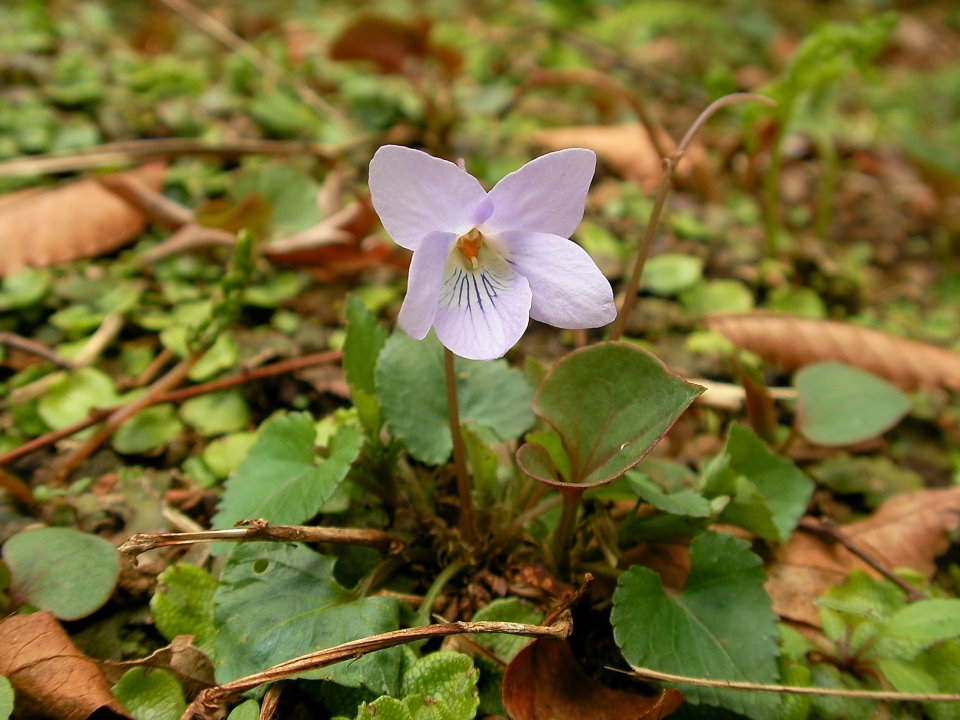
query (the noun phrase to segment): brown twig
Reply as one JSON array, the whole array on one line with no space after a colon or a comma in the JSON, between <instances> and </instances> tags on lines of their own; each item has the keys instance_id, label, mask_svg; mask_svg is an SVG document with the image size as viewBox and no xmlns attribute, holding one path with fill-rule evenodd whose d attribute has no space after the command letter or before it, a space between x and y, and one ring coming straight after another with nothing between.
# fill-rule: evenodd
<instances>
[{"instance_id":1,"label":"brown twig","mask_svg":"<svg viewBox=\"0 0 960 720\"><path fill-rule=\"evenodd\" d=\"M76 367L73 362L62 357L52 350L37 342L10 332L0 332L0 345L17 349L48 361L59 367L67 369L73 369Z\"/></svg>"},{"instance_id":2,"label":"brown twig","mask_svg":"<svg viewBox=\"0 0 960 720\"><path fill-rule=\"evenodd\" d=\"M625 673L643 680L651 680L703 687L740 691L819 696L824 697L838 697L879 701L912 702L960 702L960 694L938 694L914 693L811 687L800 687L722 680L711 680L670 674L643 668L634 667L632 672L626 672L609 666L607 669Z\"/></svg>"},{"instance_id":3,"label":"brown twig","mask_svg":"<svg viewBox=\"0 0 960 720\"><path fill-rule=\"evenodd\" d=\"M584 575L579 589L563 597L554 609L553 608L540 624L546 626L552 625L561 615L580 601L587 592L595 577L589 572Z\"/></svg>"},{"instance_id":4,"label":"brown twig","mask_svg":"<svg viewBox=\"0 0 960 720\"><path fill-rule=\"evenodd\" d=\"M103 425L96 433L59 462L53 472L53 478L60 481L65 480L76 466L94 452L124 423L142 410L159 402L159 398L186 378L190 370L200 358L203 353L195 352L182 360L163 376L153 383L145 394L118 408L107 417Z\"/></svg>"},{"instance_id":5,"label":"brown twig","mask_svg":"<svg viewBox=\"0 0 960 720\"><path fill-rule=\"evenodd\" d=\"M163 226L171 230L176 230L193 221L193 212L189 209L143 183L127 172L114 175L108 176L99 179L100 183L113 192L126 200L137 208L152 222Z\"/></svg>"},{"instance_id":6,"label":"brown twig","mask_svg":"<svg viewBox=\"0 0 960 720\"><path fill-rule=\"evenodd\" d=\"M140 374L126 385L126 389L133 389L145 386L152 382L167 364L174 356L173 351L168 348L164 347Z\"/></svg>"},{"instance_id":7,"label":"brown twig","mask_svg":"<svg viewBox=\"0 0 960 720\"><path fill-rule=\"evenodd\" d=\"M767 105L776 104L773 100L764 96L748 93L734 93L720 98L709 105L697 118L684 136L671 157L662 159L664 171L648 224L641 242L634 268L626 287L623 302L617 316L610 336L610 340L619 340L624 331L626 322L634 303L642 274L665 201L670 190L672 177L686 150L701 127L720 108L733 103L747 101L760 102Z\"/></svg>"},{"instance_id":8,"label":"brown twig","mask_svg":"<svg viewBox=\"0 0 960 720\"><path fill-rule=\"evenodd\" d=\"M374 529L271 525L263 519L248 521L247 526L228 529L177 533L143 533L135 534L119 547L119 551L133 558L150 550L162 547L181 546L213 542L240 542L261 541L344 544L370 547L385 553L395 553L403 547L404 543L399 537Z\"/></svg>"},{"instance_id":9,"label":"brown twig","mask_svg":"<svg viewBox=\"0 0 960 720\"><path fill-rule=\"evenodd\" d=\"M246 370L238 374L207 383L165 393L155 398L152 404L168 402L179 402L200 395L244 384L255 380L282 374L325 362L337 361L341 356L339 349L287 360L251 370ZM41 436L0 456L0 467L4 466L40 449L55 443L97 423L123 407L122 405L93 410L87 418L65 428Z\"/></svg>"},{"instance_id":10,"label":"brown twig","mask_svg":"<svg viewBox=\"0 0 960 720\"><path fill-rule=\"evenodd\" d=\"M259 715L259 720L273 720L276 712L283 686L283 682L278 682L270 687L265 694Z\"/></svg>"},{"instance_id":11,"label":"brown twig","mask_svg":"<svg viewBox=\"0 0 960 720\"><path fill-rule=\"evenodd\" d=\"M22 503L31 508L36 506L36 502L29 486L18 478L0 469L0 487Z\"/></svg>"},{"instance_id":12,"label":"brown twig","mask_svg":"<svg viewBox=\"0 0 960 720\"><path fill-rule=\"evenodd\" d=\"M469 546L475 546L477 539L472 508L472 491L470 479L467 473L465 458L465 450L460 427L454 361L454 354L448 349L444 347L445 375L449 422L453 445L453 453L460 506L460 525L463 541Z\"/></svg>"},{"instance_id":13,"label":"brown twig","mask_svg":"<svg viewBox=\"0 0 960 720\"><path fill-rule=\"evenodd\" d=\"M249 154L272 155L312 155L323 158L331 158L360 141L365 142L370 138L363 137L339 146L330 146L317 143L252 139L244 139L214 143L202 139L184 138L168 138L121 141L64 153L56 153L9 160L0 163L0 177L10 177L46 173L57 173L92 169L113 165L129 165L145 157L155 157L193 155L235 156Z\"/></svg>"},{"instance_id":14,"label":"brown twig","mask_svg":"<svg viewBox=\"0 0 960 720\"><path fill-rule=\"evenodd\" d=\"M508 634L539 638L565 639L572 632L572 621L567 613L550 627L504 622L455 622L410 628L381 634L346 643L288 661L262 672L202 691L183 713L181 720L191 720L195 718L210 718L217 710L220 702L253 689L265 683L288 678L311 670L315 670L348 660L354 660L372 652L421 640L463 634Z\"/></svg>"},{"instance_id":15,"label":"brown twig","mask_svg":"<svg viewBox=\"0 0 960 720\"><path fill-rule=\"evenodd\" d=\"M871 552L858 544L845 534L839 526L828 520L819 521L805 516L798 523L798 528L805 531L825 537L840 544L846 549L884 577L900 587L907 595L910 601L928 599L928 595L896 574L882 561Z\"/></svg>"}]
</instances>

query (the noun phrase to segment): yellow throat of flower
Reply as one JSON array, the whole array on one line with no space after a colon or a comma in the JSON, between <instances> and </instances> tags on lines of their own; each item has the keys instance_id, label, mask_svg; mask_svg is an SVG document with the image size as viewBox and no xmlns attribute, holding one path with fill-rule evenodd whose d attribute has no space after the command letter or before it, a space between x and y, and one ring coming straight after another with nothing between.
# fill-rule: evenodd
<instances>
[{"instance_id":1,"label":"yellow throat of flower","mask_svg":"<svg viewBox=\"0 0 960 720\"><path fill-rule=\"evenodd\" d=\"M459 238L456 246L464 258L466 268L476 270L479 266L479 260L478 258L479 250L483 242L483 237L477 228L474 228Z\"/></svg>"}]
</instances>

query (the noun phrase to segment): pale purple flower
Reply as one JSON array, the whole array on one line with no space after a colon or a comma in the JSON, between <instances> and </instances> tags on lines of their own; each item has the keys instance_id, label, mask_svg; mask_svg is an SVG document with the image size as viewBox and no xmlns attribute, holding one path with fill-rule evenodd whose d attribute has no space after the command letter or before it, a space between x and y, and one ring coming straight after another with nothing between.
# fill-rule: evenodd
<instances>
[{"instance_id":1,"label":"pale purple flower","mask_svg":"<svg viewBox=\"0 0 960 720\"><path fill-rule=\"evenodd\" d=\"M398 319L400 327L411 337L422 340L433 326L442 344L461 357L483 360L501 357L521 338L530 318L558 327L571 329L601 327L613 321L616 313L611 286L585 251L569 238L582 219L586 196L595 169L596 155L587 149L568 149L544 155L503 178L488 194L476 179L456 165L411 148L389 145L379 148L370 164L369 183L373 204L387 232L398 245L413 251L407 291Z\"/></svg>"}]
</instances>

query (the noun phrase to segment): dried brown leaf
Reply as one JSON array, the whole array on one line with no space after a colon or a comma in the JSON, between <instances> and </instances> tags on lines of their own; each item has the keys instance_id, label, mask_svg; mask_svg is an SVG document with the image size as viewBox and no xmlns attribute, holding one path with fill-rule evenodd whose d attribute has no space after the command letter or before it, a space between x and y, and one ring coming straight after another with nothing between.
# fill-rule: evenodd
<instances>
[{"instance_id":1,"label":"dried brown leaf","mask_svg":"<svg viewBox=\"0 0 960 720\"><path fill-rule=\"evenodd\" d=\"M946 489L929 489L899 494L886 501L875 514L865 520L842 526L843 533L891 568L907 567L930 578L936 570L935 559L946 551L949 545L946 533L960 526L960 486ZM788 542L776 550L774 562L768 567L769 579L765 587L773 600L773 610L783 617L819 627L819 618L813 601L829 587L841 583L852 569L860 569L878 577L876 572L840 545L827 543L818 536L797 531Z\"/></svg>"},{"instance_id":2,"label":"dried brown leaf","mask_svg":"<svg viewBox=\"0 0 960 720\"><path fill-rule=\"evenodd\" d=\"M159 649L147 657L131 661L119 662L107 660L102 663L103 672L109 682L116 683L129 670L135 667L160 668L172 672L180 682L188 701L192 700L201 691L216 684L212 663L203 652L192 645L193 636L176 636L168 646Z\"/></svg>"},{"instance_id":3,"label":"dried brown leaf","mask_svg":"<svg viewBox=\"0 0 960 720\"><path fill-rule=\"evenodd\" d=\"M101 182L91 178L77 181L54 189L33 189L16 192L0 197L0 277L26 266L43 267L58 263L95 256L115 250L140 234L145 226L144 216L118 195L106 188ZM160 186L165 168L164 163L153 163L123 174L133 176L141 185L157 190Z\"/></svg>"},{"instance_id":4,"label":"dried brown leaf","mask_svg":"<svg viewBox=\"0 0 960 720\"><path fill-rule=\"evenodd\" d=\"M674 689L661 690L655 697L643 697L609 689L599 684L586 675L577 662L567 641L536 640L520 651L509 664L504 674L502 689L502 701L512 720L658 720L672 714L684 701L682 694Z\"/></svg>"},{"instance_id":5,"label":"dried brown leaf","mask_svg":"<svg viewBox=\"0 0 960 720\"><path fill-rule=\"evenodd\" d=\"M404 61L408 56L423 57L428 53L430 23L426 18L413 23L406 23L383 16L371 14L363 14L342 31L330 48L330 57L334 60L366 60L375 63L382 73L402 73Z\"/></svg>"},{"instance_id":6,"label":"dried brown leaf","mask_svg":"<svg viewBox=\"0 0 960 720\"><path fill-rule=\"evenodd\" d=\"M129 720L130 716L111 694L110 685L95 662L81 653L72 643L63 629L50 613L43 611L28 615L14 615L0 623L0 675L6 676L14 687L16 703L15 712L18 717L41 717L59 720L85 720L95 714L98 720L125 718Z\"/></svg>"},{"instance_id":7,"label":"dried brown leaf","mask_svg":"<svg viewBox=\"0 0 960 720\"><path fill-rule=\"evenodd\" d=\"M873 373L906 390L942 386L956 390L960 389L960 354L938 347L889 335L879 331L839 322L809 319L765 313L753 313L744 315L720 315L708 317L706 323L709 329L722 334L739 347L755 353L786 371L791 371L810 363L828 360L841 361Z\"/></svg>"},{"instance_id":8,"label":"dried brown leaf","mask_svg":"<svg viewBox=\"0 0 960 720\"><path fill-rule=\"evenodd\" d=\"M639 122L604 126L581 126L541 130L535 134L534 141L549 150L556 150L579 147L591 149L625 179L636 181L647 193L655 190L662 177L661 159L646 129ZM703 174L701 168L707 167L707 158L701 145L694 141L687 150L677 169L677 179L687 182L699 181L699 177ZM673 141L666 137L661 140L666 147L674 148Z\"/></svg>"}]
</instances>

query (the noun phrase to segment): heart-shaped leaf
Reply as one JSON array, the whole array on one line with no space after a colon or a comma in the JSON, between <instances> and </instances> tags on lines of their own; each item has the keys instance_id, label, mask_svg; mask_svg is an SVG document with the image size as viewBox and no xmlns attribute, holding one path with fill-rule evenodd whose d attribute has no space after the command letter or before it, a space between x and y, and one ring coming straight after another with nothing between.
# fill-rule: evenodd
<instances>
[{"instance_id":1,"label":"heart-shaped leaf","mask_svg":"<svg viewBox=\"0 0 960 720\"><path fill-rule=\"evenodd\" d=\"M277 524L300 524L316 514L345 478L362 445L362 434L357 426L343 426L329 442L329 453L327 459L319 459L314 452L316 430L312 417L306 413L294 413L274 419L264 426L244 461L228 481L219 510L213 519L213 528L229 528L242 519L261 518Z\"/></svg>"},{"instance_id":2,"label":"heart-shaped leaf","mask_svg":"<svg viewBox=\"0 0 960 720\"><path fill-rule=\"evenodd\" d=\"M681 591L666 592L657 573L645 567L635 566L622 575L613 599L614 607L611 617L615 639L627 661L633 666L692 677L770 683L777 681L778 631L770 599L763 587L767 577L761 566L761 559L751 551L748 543L723 533L706 532L693 540L690 547L690 572ZM722 706L758 720L775 717L780 702L777 696L682 686L683 695L691 702Z\"/></svg>"},{"instance_id":3,"label":"heart-shaped leaf","mask_svg":"<svg viewBox=\"0 0 960 720\"><path fill-rule=\"evenodd\" d=\"M851 445L879 436L897 424L910 409L910 400L905 394L875 375L839 362L830 361L805 366L793 379L799 395L799 429L805 438L818 445L831 446Z\"/></svg>"},{"instance_id":4,"label":"heart-shaped leaf","mask_svg":"<svg viewBox=\"0 0 960 720\"><path fill-rule=\"evenodd\" d=\"M610 482L638 463L663 436L680 415L703 390L672 373L655 356L626 343L606 342L573 352L557 363L544 379L533 400L533 410L559 433L571 462L573 483L583 486L594 486ZM528 443L521 447L517 454L519 466L530 476L561 489L570 486L558 479L547 450Z\"/></svg>"},{"instance_id":5,"label":"heart-shaped leaf","mask_svg":"<svg viewBox=\"0 0 960 720\"><path fill-rule=\"evenodd\" d=\"M403 441L410 454L422 462L433 465L443 464L449 458L453 447L449 425L445 384L443 347L432 331L423 341L413 340L398 329L387 341L378 359L375 372L377 393L383 413L391 433ZM528 407L534 392L521 372L510 368L505 361L480 362L456 358L455 364L460 418L462 424L486 428L503 441L514 440L533 425L534 418Z\"/></svg>"},{"instance_id":6,"label":"heart-shaped leaf","mask_svg":"<svg viewBox=\"0 0 960 720\"><path fill-rule=\"evenodd\" d=\"M215 598L215 617L221 628L216 640L216 677L220 684L257 672L295 657L350 641L398 629L399 611L396 598L372 597L357 599L336 581L334 574L336 559L319 554L299 544L248 543L236 546L223 569ZM358 686L362 683L375 692L396 695L399 677L399 648L377 651L356 660L305 673L304 677L315 679L329 678L343 685Z\"/></svg>"},{"instance_id":7,"label":"heart-shaped leaf","mask_svg":"<svg viewBox=\"0 0 960 720\"><path fill-rule=\"evenodd\" d=\"M10 592L15 604L27 604L50 612L60 619L75 620L88 616L104 604L112 594L120 569L117 551L111 544L97 536L67 528L51 527L22 532L12 537L3 545L2 558L12 574Z\"/></svg>"}]
</instances>

